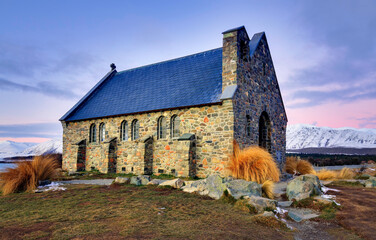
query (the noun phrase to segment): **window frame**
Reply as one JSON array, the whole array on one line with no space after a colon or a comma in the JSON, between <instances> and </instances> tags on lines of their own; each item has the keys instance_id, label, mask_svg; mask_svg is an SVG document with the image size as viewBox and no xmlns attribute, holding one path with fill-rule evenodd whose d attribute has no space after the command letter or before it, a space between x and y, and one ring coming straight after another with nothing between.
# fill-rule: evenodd
<instances>
[{"instance_id":1,"label":"window frame","mask_svg":"<svg viewBox=\"0 0 376 240\"><path fill-rule=\"evenodd\" d=\"M133 141L138 139L140 137L139 134L139 121L138 119L134 119L132 122L131 127L131 138Z\"/></svg>"},{"instance_id":2,"label":"window frame","mask_svg":"<svg viewBox=\"0 0 376 240\"><path fill-rule=\"evenodd\" d=\"M128 122L125 120L124 119L121 123L120 128L120 140L123 141L128 141L129 138L128 133Z\"/></svg>"},{"instance_id":3,"label":"window frame","mask_svg":"<svg viewBox=\"0 0 376 240\"><path fill-rule=\"evenodd\" d=\"M246 117L246 135L247 137L251 137L251 119L250 115L247 114Z\"/></svg>"},{"instance_id":4,"label":"window frame","mask_svg":"<svg viewBox=\"0 0 376 240\"><path fill-rule=\"evenodd\" d=\"M178 138L180 134L180 121L181 123L179 116L177 115L173 115L170 120L170 134L171 138ZM176 124L177 123L179 124Z\"/></svg>"},{"instance_id":5,"label":"window frame","mask_svg":"<svg viewBox=\"0 0 376 240\"><path fill-rule=\"evenodd\" d=\"M95 143L96 141L96 125L97 124L93 123L90 125L89 134L89 142L91 143Z\"/></svg>"},{"instance_id":6,"label":"window frame","mask_svg":"<svg viewBox=\"0 0 376 240\"><path fill-rule=\"evenodd\" d=\"M166 118L164 116L160 116L158 119L157 124L157 139L165 139L167 135L166 132Z\"/></svg>"},{"instance_id":7,"label":"window frame","mask_svg":"<svg viewBox=\"0 0 376 240\"><path fill-rule=\"evenodd\" d=\"M99 126L99 142L105 142L106 136L106 134L105 123L102 122Z\"/></svg>"}]
</instances>

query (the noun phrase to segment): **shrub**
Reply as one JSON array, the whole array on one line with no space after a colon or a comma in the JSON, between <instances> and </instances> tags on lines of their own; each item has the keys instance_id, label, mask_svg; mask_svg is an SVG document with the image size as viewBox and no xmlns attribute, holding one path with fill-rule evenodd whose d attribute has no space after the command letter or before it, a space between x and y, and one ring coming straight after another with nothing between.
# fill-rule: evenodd
<instances>
[{"instance_id":1,"label":"shrub","mask_svg":"<svg viewBox=\"0 0 376 240\"><path fill-rule=\"evenodd\" d=\"M298 172L303 175L306 174L316 174L316 173L312 165L309 161L305 160L299 160L296 167L297 171Z\"/></svg>"},{"instance_id":2,"label":"shrub","mask_svg":"<svg viewBox=\"0 0 376 240\"><path fill-rule=\"evenodd\" d=\"M8 169L4 172L0 174L0 188L4 196L5 195L16 192L31 191L35 189L38 185L38 181L46 180L52 178L56 173L56 168L58 167L58 163L55 158L56 157L46 155L48 156L38 156L34 157L32 161L25 161L17 163L17 167L12 169Z\"/></svg>"},{"instance_id":3,"label":"shrub","mask_svg":"<svg viewBox=\"0 0 376 240\"><path fill-rule=\"evenodd\" d=\"M351 179L355 177L355 173L354 171L350 169L345 167L346 168L344 168L338 173L337 178L338 179Z\"/></svg>"},{"instance_id":4,"label":"shrub","mask_svg":"<svg viewBox=\"0 0 376 240\"><path fill-rule=\"evenodd\" d=\"M262 191L264 196L265 194L265 197L272 199L274 199L274 183L272 181L268 180L266 180L262 185Z\"/></svg>"},{"instance_id":5,"label":"shrub","mask_svg":"<svg viewBox=\"0 0 376 240\"><path fill-rule=\"evenodd\" d=\"M286 156L285 171L288 173L293 174L297 174L297 168L298 158L295 156L288 156L287 158Z\"/></svg>"},{"instance_id":6,"label":"shrub","mask_svg":"<svg viewBox=\"0 0 376 240\"><path fill-rule=\"evenodd\" d=\"M267 180L275 181L275 182L279 181L279 177L280 175L279 170L271 154L265 150L257 146L252 146L247 148L243 150L240 150L239 146L234 140L234 153L230 160L228 167L233 177L256 182L260 184L264 183Z\"/></svg>"},{"instance_id":7,"label":"shrub","mask_svg":"<svg viewBox=\"0 0 376 240\"><path fill-rule=\"evenodd\" d=\"M320 180L332 180L337 178L337 173L334 171L329 170L325 169L320 170L317 174L316 174Z\"/></svg>"}]
</instances>

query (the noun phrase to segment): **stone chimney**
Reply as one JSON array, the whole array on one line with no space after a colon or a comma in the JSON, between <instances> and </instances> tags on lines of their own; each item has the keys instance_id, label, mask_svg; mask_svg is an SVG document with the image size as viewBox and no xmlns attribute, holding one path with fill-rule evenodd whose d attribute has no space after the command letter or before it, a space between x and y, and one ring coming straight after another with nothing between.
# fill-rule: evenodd
<instances>
[{"instance_id":1,"label":"stone chimney","mask_svg":"<svg viewBox=\"0 0 376 240\"><path fill-rule=\"evenodd\" d=\"M226 87L232 85L236 85L238 79L239 67L242 63L242 61L249 59L249 38L244 26L228 30L222 33L223 35L223 46L222 69L222 93Z\"/></svg>"}]
</instances>

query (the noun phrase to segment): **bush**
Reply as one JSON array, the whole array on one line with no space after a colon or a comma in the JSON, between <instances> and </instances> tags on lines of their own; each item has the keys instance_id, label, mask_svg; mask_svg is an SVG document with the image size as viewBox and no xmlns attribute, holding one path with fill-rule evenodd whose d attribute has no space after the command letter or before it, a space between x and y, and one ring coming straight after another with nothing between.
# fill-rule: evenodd
<instances>
[{"instance_id":1,"label":"bush","mask_svg":"<svg viewBox=\"0 0 376 240\"><path fill-rule=\"evenodd\" d=\"M228 167L233 177L249 181L253 181L262 184L266 181L270 180L278 183L280 174L279 170L271 154L265 150L257 146L252 146L247 148L243 150L240 150L239 145L234 141L234 153L230 160Z\"/></svg>"},{"instance_id":2,"label":"bush","mask_svg":"<svg viewBox=\"0 0 376 240\"><path fill-rule=\"evenodd\" d=\"M49 179L55 175L58 164L55 157L47 155L45 156L38 156L34 157L32 161L25 161L17 163L17 167L12 169L8 169L4 172L0 174L0 188L4 196L5 195L16 192L28 191L32 191L38 187L38 181L41 181Z\"/></svg>"}]
</instances>

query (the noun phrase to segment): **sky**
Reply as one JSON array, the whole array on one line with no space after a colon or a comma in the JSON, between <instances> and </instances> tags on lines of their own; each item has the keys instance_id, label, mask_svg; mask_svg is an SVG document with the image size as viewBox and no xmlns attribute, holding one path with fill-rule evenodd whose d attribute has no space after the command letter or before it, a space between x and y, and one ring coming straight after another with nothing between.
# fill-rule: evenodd
<instances>
[{"instance_id":1,"label":"sky","mask_svg":"<svg viewBox=\"0 0 376 240\"><path fill-rule=\"evenodd\" d=\"M371 0L351 1L342 0L270 1L166 1L114 1L76 0L54 1L14 1L0 0L0 140L39 142L62 136L62 128L59 119L109 71L111 63L115 63L118 70L123 70L204 51L222 46L222 31L244 25L250 36L265 30L290 125L300 123L331 127L376 128L376 1Z\"/></svg>"}]
</instances>

